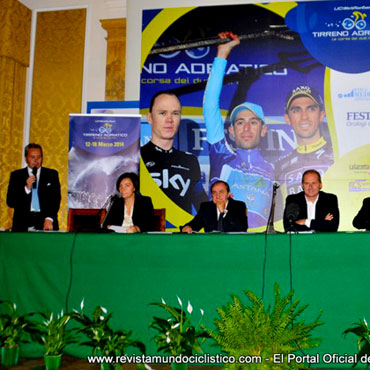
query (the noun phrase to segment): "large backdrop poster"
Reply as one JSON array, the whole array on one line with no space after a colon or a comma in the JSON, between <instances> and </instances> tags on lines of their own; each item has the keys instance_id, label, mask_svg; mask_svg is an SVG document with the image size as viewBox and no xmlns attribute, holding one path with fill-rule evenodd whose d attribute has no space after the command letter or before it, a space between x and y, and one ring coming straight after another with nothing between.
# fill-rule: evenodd
<instances>
[{"instance_id":1,"label":"large backdrop poster","mask_svg":"<svg viewBox=\"0 0 370 370\"><path fill-rule=\"evenodd\" d=\"M147 10L143 11L141 90L140 107L143 114L147 112L152 95L161 90L172 90L179 96L183 107L182 121L178 135L178 148L196 155L200 163L204 190L208 192L210 181L218 177L228 181L235 198L245 201L250 212L250 230L264 230L270 210L273 183L278 180L280 185L275 216L275 226L282 231L282 215L285 196L302 190L300 184L303 171L310 168L316 168L323 176L324 190L338 195L341 215L340 230L351 230L353 218L360 207L363 198L370 195L370 66L369 61L370 22L368 1L333 1L212 6ZM237 157L238 144L229 133L230 113L235 106L244 102L251 102L263 108L267 131L258 145L258 151L249 158ZM176 227L191 219L191 215L165 196L151 178L146 167L141 165L142 192L152 195L155 206L167 208L167 220ZM229 30L240 37L241 43L232 50L224 67L217 65L211 75L221 81L220 97L213 89L205 96L205 91L217 50L218 34ZM297 95L311 97L321 108L316 118L310 116L295 120L286 109L293 97ZM215 156L215 141L224 140L228 150L237 154L235 160L226 165ZM216 125L223 123L219 132Z\"/></svg>"},{"instance_id":2,"label":"large backdrop poster","mask_svg":"<svg viewBox=\"0 0 370 370\"><path fill-rule=\"evenodd\" d=\"M117 178L124 172L139 172L139 166L140 154L139 150L140 136L140 115L98 114L70 114L70 123L69 160L68 194L68 208L102 208L109 196L117 192L116 185Z\"/></svg>"}]
</instances>

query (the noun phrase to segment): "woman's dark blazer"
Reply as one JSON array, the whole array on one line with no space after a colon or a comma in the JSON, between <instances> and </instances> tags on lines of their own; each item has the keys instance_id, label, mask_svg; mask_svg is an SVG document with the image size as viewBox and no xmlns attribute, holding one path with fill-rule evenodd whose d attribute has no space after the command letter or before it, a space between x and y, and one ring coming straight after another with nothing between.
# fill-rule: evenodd
<instances>
[{"instance_id":1,"label":"woman's dark blazer","mask_svg":"<svg viewBox=\"0 0 370 370\"><path fill-rule=\"evenodd\" d=\"M134 225L139 227L141 232L154 231L154 211L152 201L150 197L139 195L135 195L134 207L132 219ZM121 226L124 218L124 214L125 202L123 198L119 198L114 201L104 222L103 227L107 227L109 225L114 225Z\"/></svg>"}]
</instances>

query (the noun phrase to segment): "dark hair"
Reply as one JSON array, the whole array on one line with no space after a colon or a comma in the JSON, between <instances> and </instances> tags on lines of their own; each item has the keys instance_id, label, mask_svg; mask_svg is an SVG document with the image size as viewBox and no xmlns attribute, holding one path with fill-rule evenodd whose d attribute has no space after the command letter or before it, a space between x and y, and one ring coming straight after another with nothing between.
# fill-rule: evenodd
<instances>
[{"instance_id":1,"label":"dark hair","mask_svg":"<svg viewBox=\"0 0 370 370\"><path fill-rule=\"evenodd\" d=\"M304 178L306 174L316 174L318 177L320 183L322 182L321 180L321 176L319 172L317 170L313 169L308 169L310 170L307 170L303 173L302 178L302 183L304 182Z\"/></svg>"},{"instance_id":2,"label":"dark hair","mask_svg":"<svg viewBox=\"0 0 370 370\"><path fill-rule=\"evenodd\" d=\"M43 153L41 145L34 143L30 143L25 147L24 152L24 156L27 157L29 149L39 149L41 153L41 156L43 156Z\"/></svg>"},{"instance_id":3,"label":"dark hair","mask_svg":"<svg viewBox=\"0 0 370 370\"><path fill-rule=\"evenodd\" d=\"M306 85L299 85L301 86L297 86L289 92L286 99L285 111L287 114L292 103L296 98L303 97L308 97L319 107L320 111L323 111L324 104L319 92L314 88L310 86Z\"/></svg>"},{"instance_id":4,"label":"dark hair","mask_svg":"<svg viewBox=\"0 0 370 370\"><path fill-rule=\"evenodd\" d=\"M179 101L181 107L181 103L177 95L174 93L170 91L160 91L156 93L152 96L150 103L149 110L149 111L151 114L156 98L161 95L167 95L176 97Z\"/></svg>"},{"instance_id":5,"label":"dark hair","mask_svg":"<svg viewBox=\"0 0 370 370\"><path fill-rule=\"evenodd\" d=\"M119 191L119 187L122 180L126 178L130 179L132 182L135 189L135 194L139 193L139 177L136 173L130 172L126 172L119 176L116 183L116 187L117 191Z\"/></svg>"},{"instance_id":6,"label":"dark hair","mask_svg":"<svg viewBox=\"0 0 370 370\"><path fill-rule=\"evenodd\" d=\"M225 185L228 193L230 192L230 188L228 183L224 181L220 180L215 181L213 184L212 183L210 190L212 194L213 187L215 186L215 185L220 183Z\"/></svg>"}]
</instances>

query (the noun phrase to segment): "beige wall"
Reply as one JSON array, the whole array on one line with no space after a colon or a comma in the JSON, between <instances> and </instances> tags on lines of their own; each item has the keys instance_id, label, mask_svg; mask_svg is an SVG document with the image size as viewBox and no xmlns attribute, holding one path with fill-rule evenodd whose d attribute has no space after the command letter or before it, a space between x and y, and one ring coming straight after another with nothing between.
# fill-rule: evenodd
<instances>
[{"instance_id":1,"label":"beige wall","mask_svg":"<svg viewBox=\"0 0 370 370\"><path fill-rule=\"evenodd\" d=\"M106 58L107 44L105 39L108 33L101 27L100 19L126 18L126 0L36 0L21 0L22 3L35 12L48 10L63 9L86 7L87 11L86 36L84 67L84 72L82 96L82 111L85 111L87 101L97 101L104 100L105 94L105 80Z\"/></svg>"},{"instance_id":2,"label":"beige wall","mask_svg":"<svg viewBox=\"0 0 370 370\"><path fill-rule=\"evenodd\" d=\"M44 149L44 164L59 171L62 188L62 202L59 216L61 229L66 229L67 215L68 140L68 113L86 112L86 101L100 101L105 100L107 40L107 32L103 29L100 20L105 19L126 18L125 0L7 0L24 6L32 11L29 21L28 42L29 48L24 70L23 83L21 78L18 79L23 87L23 92L17 93L17 102L22 105L22 109L18 110L18 121L19 130L15 133L15 126L9 123L13 133L9 134L9 140L18 144L7 146L13 149L8 153L14 157L12 161L7 160L8 166L3 168L0 192L2 214L0 214L0 228L10 227L10 210L4 205L10 171L24 166L23 147L31 141L40 143ZM39 22L42 17L58 18L64 12L71 12L78 15L72 16L76 24L64 33L73 32L64 40L60 40L60 34L53 34L53 27L48 27L48 21ZM53 41L53 37L62 42L59 47L57 42L53 52L53 42L47 48L36 46L44 32ZM78 52L78 57L74 56L74 51L68 52L70 43ZM57 70L61 63L70 70ZM70 73L74 76L63 79L62 75ZM77 40L73 27L79 28ZM48 37L44 37L44 43L48 43ZM63 51L63 43L66 44L67 49ZM58 24L63 25L60 17ZM77 19L82 14L81 22ZM2 84L5 88L5 79ZM41 29L42 24L45 29Z\"/></svg>"},{"instance_id":3,"label":"beige wall","mask_svg":"<svg viewBox=\"0 0 370 370\"><path fill-rule=\"evenodd\" d=\"M18 167L22 153L22 140L24 109L26 78L26 71L29 64L30 49L29 51L31 22L31 11L26 7L20 3L14 0L2 0L0 3L0 17L1 21L0 28L0 129L1 133L0 150L0 228L9 228L11 224L12 210L6 206L6 198L8 181L10 172Z\"/></svg>"},{"instance_id":4,"label":"beige wall","mask_svg":"<svg viewBox=\"0 0 370 370\"><path fill-rule=\"evenodd\" d=\"M44 157L44 166L57 169L59 173L61 186L62 198L59 214L60 229L65 230L67 221L67 189L68 169L69 113L79 111L81 106L83 66L85 37L86 9L71 9L67 10L38 12L37 25L33 70L32 101L30 123L30 142L36 142L43 147Z\"/></svg>"}]
</instances>

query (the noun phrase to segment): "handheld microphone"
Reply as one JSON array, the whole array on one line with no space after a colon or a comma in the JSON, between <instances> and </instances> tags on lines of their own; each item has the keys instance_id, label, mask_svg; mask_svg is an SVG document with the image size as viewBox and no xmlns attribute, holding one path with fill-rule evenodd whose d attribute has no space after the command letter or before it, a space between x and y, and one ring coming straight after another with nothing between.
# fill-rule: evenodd
<instances>
[{"instance_id":1,"label":"handheld microphone","mask_svg":"<svg viewBox=\"0 0 370 370\"><path fill-rule=\"evenodd\" d=\"M35 182L33 182L32 186L34 189L37 188L37 168L36 166L32 168L32 173L35 177L35 179L36 177Z\"/></svg>"}]
</instances>

